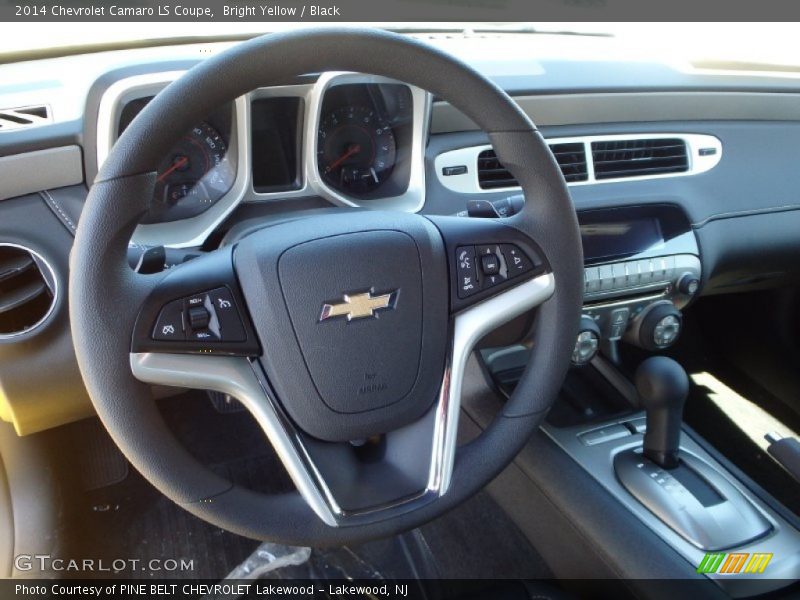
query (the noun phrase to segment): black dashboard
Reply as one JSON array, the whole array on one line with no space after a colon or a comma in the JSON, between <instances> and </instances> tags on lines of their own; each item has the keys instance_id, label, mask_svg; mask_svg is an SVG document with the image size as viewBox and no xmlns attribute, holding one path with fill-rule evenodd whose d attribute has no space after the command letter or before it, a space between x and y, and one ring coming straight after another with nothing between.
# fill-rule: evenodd
<instances>
[{"instance_id":1,"label":"black dashboard","mask_svg":"<svg viewBox=\"0 0 800 600\"><path fill-rule=\"evenodd\" d=\"M584 56L555 56L525 39L519 49L541 59L527 62L496 54L493 38L430 36L429 42L466 59L481 54L476 66L512 95L540 128L565 176L582 225L586 263L586 304L601 329L615 326L601 305L631 297L629 319L633 322L655 295L682 308L700 294L738 292L797 280L800 251L800 172L795 168L794 149L800 141L800 85L778 75L672 71L668 65L615 59L588 70L586 63L603 48L590 48ZM493 156L488 137L451 106L410 85L366 74L336 72L301 76L271 87L259 88L214 111L187 133L160 165L152 208L130 240L134 265L145 252L164 247L157 259L169 267L205 250L234 242L252 228L318 211L387 209L435 215L467 214L471 205L504 202L520 190ZM66 297L69 250L87 189L115 141L153 96L197 62L220 49L213 44L59 58L0 66L0 78L15 85L0 88L0 106L45 106L50 121L27 128L0 130L0 244L35 251L50 279L48 313L32 327L0 339L0 381L15 410L9 418L27 432L70 420L90 409L81 384L69 338ZM33 366L46 364L77 391L69 402L23 385ZM35 405L54 417L40 420L19 407ZM689 294L679 289L688 274L698 281ZM52 73L79 71L82 77L54 79ZM529 322L515 324L522 332Z\"/></svg>"}]
</instances>

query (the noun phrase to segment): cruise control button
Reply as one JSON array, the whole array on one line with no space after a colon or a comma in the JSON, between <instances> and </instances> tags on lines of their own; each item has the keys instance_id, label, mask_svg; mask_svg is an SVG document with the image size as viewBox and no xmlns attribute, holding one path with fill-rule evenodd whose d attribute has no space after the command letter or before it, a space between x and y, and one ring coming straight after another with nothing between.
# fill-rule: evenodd
<instances>
[{"instance_id":1,"label":"cruise control button","mask_svg":"<svg viewBox=\"0 0 800 600\"><path fill-rule=\"evenodd\" d=\"M207 328L211 319L211 315L207 309L203 306L193 306L188 311L188 321L190 328L194 330Z\"/></svg>"},{"instance_id":2,"label":"cruise control button","mask_svg":"<svg viewBox=\"0 0 800 600\"><path fill-rule=\"evenodd\" d=\"M514 245L510 244L502 244L501 250L506 262L509 278L521 275L533 270L533 264L531 260L521 249Z\"/></svg>"},{"instance_id":3,"label":"cruise control button","mask_svg":"<svg viewBox=\"0 0 800 600\"><path fill-rule=\"evenodd\" d=\"M240 317L232 295L228 288L222 287L214 290L208 293L209 300L218 320L219 334L220 341L227 342L237 342L246 340L246 334ZM209 327L213 330L213 320Z\"/></svg>"},{"instance_id":4,"label":"cruise control button","mask_svg":"<svg viewBox=\"0 0 800 600\"><path fill-rule=\"evenodd\" d=\"M458 298L465 298L474 294L480 290L477 280L476 262L475 255L475 248L471 246L464 246L456 249L456 266L458 293Z\"/></svg>"},{"instance_id":5,"label":"cruise control button","mask_svg":"<svg viewBox=\"0 0 800 600\"><path fill-rule=\"evenodd\" d=\"M183 301L177 300L167 304L161 311L155 325L152 336L154 340L163 341L181 341L185 340L183 321Z\"/></svg>"}]
</instances>

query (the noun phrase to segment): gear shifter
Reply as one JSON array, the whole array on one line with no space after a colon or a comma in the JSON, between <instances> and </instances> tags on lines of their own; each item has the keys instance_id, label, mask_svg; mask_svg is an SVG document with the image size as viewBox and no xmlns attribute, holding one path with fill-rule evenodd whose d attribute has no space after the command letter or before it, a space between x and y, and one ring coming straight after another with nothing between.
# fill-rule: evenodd
<instances>
[{"instance_id":1,"label":"gear shifter","mask_svg":"<svg viewBox=\"0 0 800 600\"><path fill-rule=\"evenodd\" d=\"M765 535L772 527L742 493L718 470L687 450L678 460L683 407L689 390L689 380L683 368L672 359L659 356L644 360L637 370L634 380L642 405L646 412L646 429L642 449L634 448L617 453L614 459L614 471L622 486L654 515L695 546L707 551L736 547ZM642 453L648 460L642 460Z\"/></svg>"},{"instance_id":2,"label":"gear shifter","mask_svg":"<svg viewBox=\"0 0 800 600\"><path fill-rule=\"evenodd\" d=\"M689 389L689 381L686 372L675 360L662 356L654 356L643 361L635 373L635 385L642 405L646 412L647 426L643 444L644 455L663 468L672 469L678 466L679 447L683 408Z\"/></svg>"}]
</instances>

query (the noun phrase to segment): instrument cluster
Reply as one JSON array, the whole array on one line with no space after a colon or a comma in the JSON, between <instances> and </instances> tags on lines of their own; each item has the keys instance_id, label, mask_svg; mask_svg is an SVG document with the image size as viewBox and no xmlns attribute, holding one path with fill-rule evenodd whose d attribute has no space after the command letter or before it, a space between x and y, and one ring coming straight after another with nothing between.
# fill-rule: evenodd
<instances>
[{"instance_id":1,"label":"instrument cluster","mask_svg":"<svg viewBox=\"0 0 800 600\"><path fill-rule=\"evenodd\" d=\"M217 111L185 134L168 153L159 165L151 210L144 219L143 223L162 223L191 218L204 212L231 190L236 176L236 162L229 153L232 118L231 106L227 106ZM122 111L118 129L119 136L152 98L152 96L134 100L126 104Z\"/></svg>"},{"instance_id":2,"label":"instrument cluster","mask_svg":"<svg viewBox=\"0 0 800 600\"><path fill-rule=\"evenodd\" d=\"M200 244L241 203L280 201L301 198L324 199L335 205L414 212L421 209L425 200L424 158L430 112L430 95L422 89L382 77L352 73L323 73L311 83L259 88L216 110L184 135L164 157L159 167L151 210L133 236L133 243L185 247ZM114 142L161 89L181 73L139 76L116 82L102 98L98 131L98 165L102 163Z\"/></svg>"}]
</instances>

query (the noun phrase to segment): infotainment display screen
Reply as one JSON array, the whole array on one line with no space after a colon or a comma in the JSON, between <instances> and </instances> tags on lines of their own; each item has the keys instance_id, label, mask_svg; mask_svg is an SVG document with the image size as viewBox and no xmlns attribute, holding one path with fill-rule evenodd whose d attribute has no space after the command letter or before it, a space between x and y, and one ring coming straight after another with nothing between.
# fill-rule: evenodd
<instances>
[{"instance_id":1,"label":"infotainment display screen","mask_svg":"<svg viewBox=\"0 0 800 600\"><path fill-rule=\"evenodd\" d=\"M641 218L629 220L612 220L581 223L580 228L585 258L586 262L634 255L647 250L657 249L664 246L664 239L658 219L654 218Z\"/></svg>"}]
</instances>

